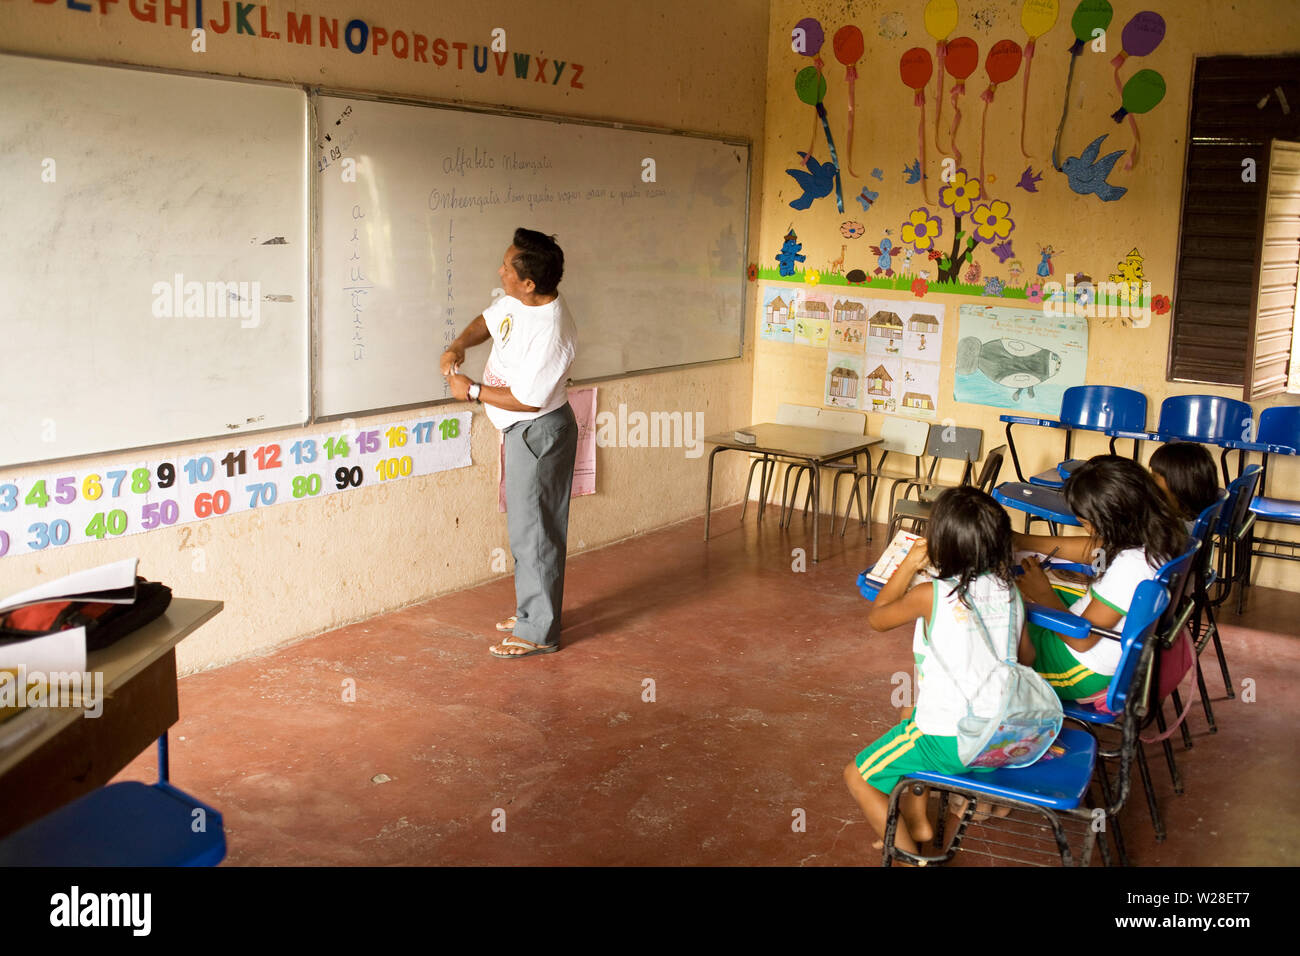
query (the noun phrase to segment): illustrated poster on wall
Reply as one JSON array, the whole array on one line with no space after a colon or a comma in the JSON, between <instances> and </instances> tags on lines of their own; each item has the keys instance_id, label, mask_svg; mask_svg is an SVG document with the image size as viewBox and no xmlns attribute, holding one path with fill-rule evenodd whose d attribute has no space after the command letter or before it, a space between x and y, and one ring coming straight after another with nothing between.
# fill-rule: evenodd
<instances>
[{"instance_id":1,"label":"illustrated poster on wall","mask_svg":"<svg viewBox=\"0 0 1300 956\"><path fill-rule=\"evenodd\" d=\"M944 306L935 303L880 299L873 299L868 302L866 380L860 407L866 411L932 418L936 416L944 315Z\"/></svg>"},{"instance_id":2,"label":"illustrated poster on wall","mask_svg":"<svg viewBox=\"0 0 1300 956\"><path fill-rule=\"evenodd\" d=\"M0 475L0 558L152 530L393 481L471 465L469 412L461 412L356 429L344 423L325 425L290 442L235 442L206 451L90 468L55 463L16 479Z\"/></svg>"},{"instance_id":3,"label":"illustrated poster on wall","mask_svg":"<svg viewBox=\"0 0 1300 956\"><path fill-rule=\"evenodd\" d=\"M1003 407L1052 416L1059 414L1064 389L1086 383L1088 322L1085 316L1048 316L1044 311L990 306L962 305L960 311L954 395L956 401Z\"/></svg>"},{"instance_id":4,"label":"illustrated poster on wall","mask_svg":"<svg viewBox=\"0 0 1300 956\"><path fill-rule=\"evenodd\" d=\"M828 356L825 395L825 406L856 409L859 405L863 384L864 360L861 352L845 352L829 351Z\"/></svg>"},{"instance_id":5,"label":"illustrated poster on wall","mask_svg":"<svg viewBox=\"0 0 1300 956\"><path fill-rule=\"evenodd\" d=\"M765 286L762 313L760 317L760 339L790 344L794 342L794 321L795 301L801 291L797 289Z\"/></svg>"}]
</instances>

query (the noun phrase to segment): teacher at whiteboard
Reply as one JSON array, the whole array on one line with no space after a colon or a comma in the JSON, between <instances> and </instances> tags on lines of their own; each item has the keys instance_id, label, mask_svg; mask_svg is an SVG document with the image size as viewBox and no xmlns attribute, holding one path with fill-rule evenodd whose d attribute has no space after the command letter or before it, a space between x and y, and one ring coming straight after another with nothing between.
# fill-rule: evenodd
<instances>
[{"instance_id":1,"label":"teacher at whiteboard","mask_svg":"<svg viewBox=\"0 0 1300 956\"><path fill-rule=\"evenodd\" d=\"M495 627L511 634L489 650L497 658L512 659L558 651L567 545L568 516L578 434L575 416L568 402L565 382L576 353L576 331L566 304L558 289L564 266L563 253L553 237L519 227L505 253L498 274L505 292L467 327L441 356L440 367L454 398L482 403L490 420L504 434L507 517L510 544L515 563L516 613ZM494 342L480 384L458 372L467 349L490 339Z\"/></svg>"}]
</instances>

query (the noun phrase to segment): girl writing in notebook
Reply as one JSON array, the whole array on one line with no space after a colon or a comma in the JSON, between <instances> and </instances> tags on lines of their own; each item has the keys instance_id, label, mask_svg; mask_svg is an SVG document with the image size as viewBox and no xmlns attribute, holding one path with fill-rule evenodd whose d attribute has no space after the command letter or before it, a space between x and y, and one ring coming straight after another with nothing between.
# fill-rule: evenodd
<instances>
[{"instance_id":1,"label":"girl writing in notebook","mask_svg":"<svg viewBox=\"0 0 1300 956\"><path fill-rule=\"evenodd\" d=\"M1025 558L1019 588L1026 600L1084 617L1097 627L1120 631L1139 582L1154 579L1157 568L1186 550L1186 534L1168 499L1143 467L1130 459L1112 455L1096 456L1074 471L1064 486L1064 497L1086 534L1070 536L1014 535L1016 549L1046 553L1053 551L1063 560L1092 566L1095 573L1083 595L1053 587L1036 558ZM1035 651L1034 667L1063 699L1104 704L1105 693L1120 659L1120 643L1095 634L1080 639L1063 636L1032 623L1028 629Z\"/></svg>"}]
</instances>

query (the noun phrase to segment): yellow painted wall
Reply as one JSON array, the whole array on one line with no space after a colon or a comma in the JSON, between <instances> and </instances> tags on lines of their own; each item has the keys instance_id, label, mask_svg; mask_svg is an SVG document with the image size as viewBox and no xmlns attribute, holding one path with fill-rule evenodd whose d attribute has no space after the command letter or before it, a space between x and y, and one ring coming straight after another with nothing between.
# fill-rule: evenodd
<instances>
[{"instance_id":1,"label":"yellow painted wall","mask_svg":"<svg viewBox=\"0 0 1300 956\"><path fill-rule=\"evenodd\" d=\"M1022 72L997 90L988 112L985 162L989 195L1010 203L1015 253L1031 276L1038 263L1037 244L1058 247L1055 278L1080 271L1104 280L1135 245L1145 258L1144 271L1154 294L1173 295L1189 100L1196 55L1293 53L1300 48L1300 18L1293 0L1115 2L1106 55L1086 50L1076 68L1061 157L1077 156L1098 134L1109 133L1102 153L1131 146L1131 129L1108 118L1120 104L1109 61L1119 49L1121 28L1136 11L1153 8L1168 22L1165 40L1150 56L1128 60L1122 78L1143 67L1158 70L1167 82L1166 98L1150 113L1138 118L1142 146L1135 170L1124 172L1122 158L1108 180L1130 191L1115 203L1075 194L1049 161L1060 114L1073 34L1069 21L1077 3L1063 0L1057 25L1036 44L1027 114L1027 161L1019 150ZM847 242L846 269L876 267L868 244L878 244L888 227L897 246L909 212L924 205L943 216L942 249L949 249L953 217L937 203L941 156L934 143L934 79L926 90L927 152L931 202L926 202L920 185L905 185L901 170L918 156L918 111L900 77L899 56L915 45L934 52L935 40L925 32L922 0L846 4L824 0L771 0L765 155L759 264L772 267L786 230L794 225L809 267L825 270ZM817 200L809 211L796 211L787 204L801 193L787 172L812 139L821 140L814 156L827 158L821 127L813 134L814 111L795 96L794 77L813 61L791 50L791 31L803 17L817 17L825 31L826 108L842 162L847 151L845 71L832 52L832 34L842 26L856 23L866 38L866 54L857 67L854 165L859 177L844 176L845 214L837 213L832 197ZM1137 388L1148 396L1149 425L1154 426L1160 403L1168 395L1198 392L1241 398L1240 389L1170 383L1165 380L1170 315L1154 316L1149 328L1136 329L1090 320L1087 382ZM753 420L771 420L780 402L822 405L827 352L810 347L757 341ZM971 36L980 46L980 64L968 83L958 141L965 167L977 169L985 55L992 44L1006 37L1024 45L1020 2L959 0L960 18L952 37ZM946 309L937 419L984 428L986 449L1005 443L1000 409L952 400L960 304L991 301L976 297L931 294ZM1016 437L1026 475L1051 466L1063 450L1059 433L1018 427ZM1269 492L1300 499L1300 461L1273 459ZM1300 588L1300 569L1288 561L1260 562L1257 584ZM984 247L976 257L986 276L1007 277L1007 269ZM1044 174L1035 195L1015 186L1027 164ZM1105 450L1105 440L1081 434L1074 450L1084 456ZM840 223L857 219L867 227L862 239L842 239ZM881 195L867 212L853 199L864 185ZM945 78L943 140L947 146L952 78ZM917 300L905 292L860 291L856 294ZM1298 401L1294 395L1254 404L1256 414L1270 404ZM887 518L885 495L874 510L878 521ZM868 430L877 434L883 416L872 414ZM882 181L869 176L874 166L884 171ZM1004 303L1025 308L1024 299Z\"/></svg>"},{"instance_id":2,"label":"yellow painted wall","mask_svg":"<svg viewBox=\"0 0 1300 956\"><path fill-rule=\"evenodd\" d=\"M194 54L179 12L195 5L176 1L169 26L164 2L92 2L89 13L58 3L4 0L0 4L0 50L102 63L116 62L448 101L463 101L739 137L753 141L755 170L761 168L767 8L754 0L660 0L644 4L596 0L487 1L437 5L422 0L269 2L265 6L269 30L285 32L286 11L349 20L470 44L488 42L492 28L505 27L510 49L583 64L583 89L473 73L467 51L464 69L456 70L454 45L444 68L372 53L290 44L286 40L209 32L207 53ZM181 671L197 670L498 576L491 568L492 549L508 549L505 517L496 511L496 430L478 409L473 418L473 467L114 540L4 558L0 570L0 592L7 593L72 570L135 555L145 576L168 583L177 595L222 599L227 609L178 648ZM571 510L570 550L584 550L700 514L706 457L687 458L682 449L598 449L597 495L576 499ZM599 409L703 412L706 431L719 431L748 421L752 392L752 346L740 360L600 383ZM738 461L721 467L714 500L738 502L744 473ZM167 449L177 456L210 447L210 439ZM299 429L266 432L267 442L292 442ZM224 17L221 0L204 0L205 18ZM85 458L80 465L113 464L124 455ZM482 276L483 304L498 279ZM758 198L755 178L751 234L756 234ZM248 18L260 34L262 4ZM388 417L357 418L358 427L383 421Z\"/></svg>"}]
</instances>

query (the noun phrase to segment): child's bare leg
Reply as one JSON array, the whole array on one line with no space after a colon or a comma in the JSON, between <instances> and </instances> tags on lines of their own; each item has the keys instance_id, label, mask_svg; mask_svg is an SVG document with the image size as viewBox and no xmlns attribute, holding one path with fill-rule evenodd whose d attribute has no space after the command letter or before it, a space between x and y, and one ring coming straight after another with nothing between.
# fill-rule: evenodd
<instances>
[{"instance_id":1,"label":"child's bare leg","mask_svg":"<svg viewBox=\"0 0 1300 956\"><path fill-rule=\"evenodd\" d=\"M913 793L910 789L899 798L900 815L906 823L909 834L919 844L924 844L933 839L934 832L928 816L928 788L924 788L919 796Z\"/></svg>"},{"instance_id":2,"label":"child's bare leg","mask_svg":"<svg viewBox=\"0 0 1300 956\"><path fill-rule=\"evenodd\" d=\"M855 761L849 761L844 770L844 779L852 795L878 836L883 837L885 830L888 813L889 797L868 784L862 777ZM917 845L910 831L906 817L900 814L895 835L895 846L916 854Z\"/></svg>"}]
</instances>

